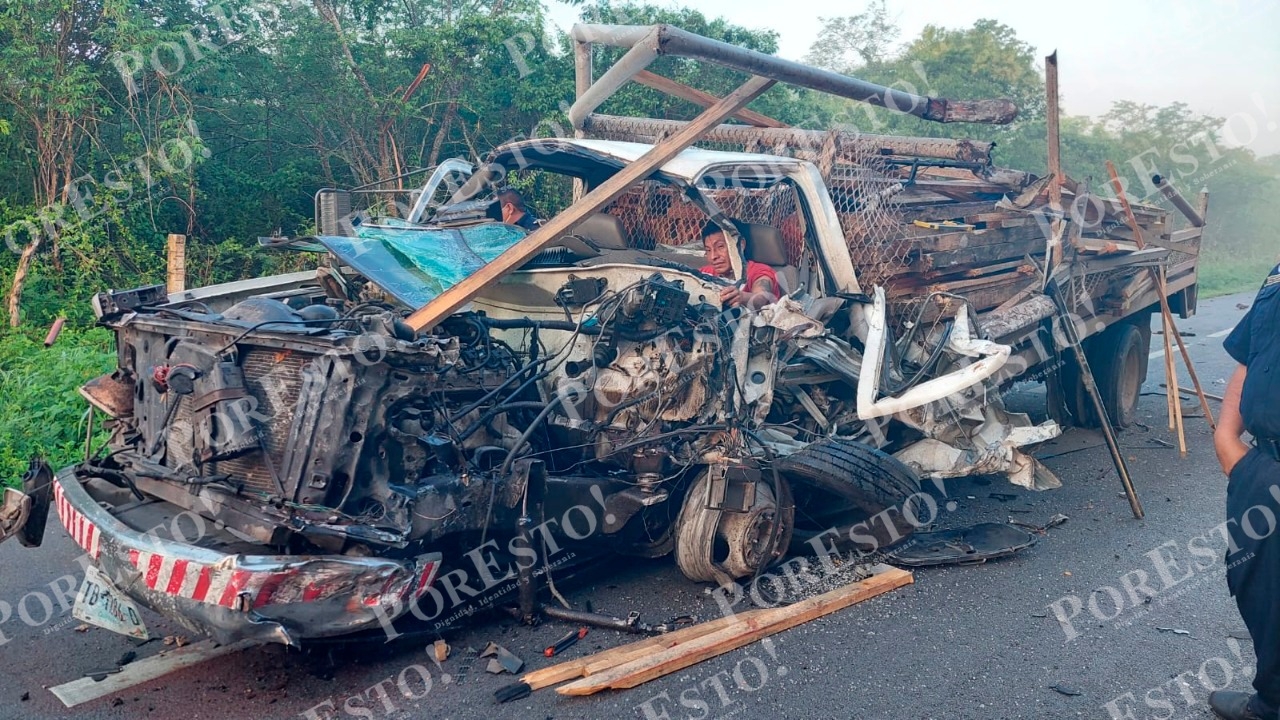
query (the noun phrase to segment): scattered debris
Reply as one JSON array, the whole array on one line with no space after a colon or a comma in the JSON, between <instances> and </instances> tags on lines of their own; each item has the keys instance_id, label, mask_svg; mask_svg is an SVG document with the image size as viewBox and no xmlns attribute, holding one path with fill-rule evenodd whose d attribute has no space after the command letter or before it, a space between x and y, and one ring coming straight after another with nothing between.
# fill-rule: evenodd
<instances>
[{"instance_id":1,"label":"scattered debris","mask_svg":"<svg viewBox=\"0 0 1280 720\"><path fill-rule=\"evenodd\" d=\"M436 662L444 662L449 656L452 648L442 639L437 639L433 645L433 651Z\"/></svg>"},{"instance_id":2,"label":"scattered debris","mask_svg":"<svg viewBox=\"0 0 1280 720\"><path fill-rule=\"evenodd\" d=\"M1023 523L983 523L970 527L951 530L916 534L899 547L890 549L886 554L891 562L912 567L922 567L953 564L979 564L990 560L1008 556L1033 545L1038 541L1037 535L1017 527Z\"/></svg>"},{"instance_id":3,"label":"scattered debris","mask_svg":"<svg viewBox=\"0 0 1280 720\"><path fill-rule=\"evenodd\" d=\"M165 636L162 641L165 646L173 645L180 648L186 645L190 642L185 636L177 635Z\"/></svg>"},{"instance_id":4,"label":"scattered debris","mask_svg":"<svg viewBox=\"0 0 1280 720\"><path fill-rule=\"evenodd\" d=\"M761 639L831 613L913 582L913 575L908 571L881 565L877 574L867 579L801 602L761 611L747 618L735 617L736 621L720 629L657 652L647 647L642 656L572 682L557 689L558 694L576 696L595 694L601 690L630 688L749 644Z\"/></svg>"},{"instance_id":5,"label":"scattered debris","mask_svg":"<svg viewBox=\"0 0 1280 720\"><path fill-rule=\"evenodd\" d=\"M1031 613L1031 617L1038 618L1047 618L1047 614L1043 613Z\"/></svg>"},{"instance_id":6,"label":"scattered debris","mask_svg":"<svg viewBox=\"0 0 1280 720\"><path fill-rule=\"evenodd\" d=\"M1051 689L1063 695L1072 697L1084 695L1083 693L1069 686L1060 684L1050 685L1050 689Z\"/></svg>"},{"instance_id":7,"label":"scattered debris","mask_svg":"<svg viewBox=\"0 0 1280 720\"><path fill-rule=\"evenodd\" d=\"M1170 632L1179 635L1183 635L1190 636L1193 634L1191 632L1183 629L1164 627L1156 627L1157 630L1161 632Z\"/></svg>"},{"instance_id":8,"label":"scattered debris","mask_svg":"<svg viewBox=\"0 0 1280 720\"><path fill-rule=\"evenodd\" d=\"M95 676L87 676L48 689L68 708L107 696L217 657L234 653L258 645L256 641L244 641L227 645L218 645L209 639L183 647L166 650L156 655L138 660L122 668L95 671Z\"/></svg>"},{"instance_id":9,"label":"scattered debris","mask_svg":"<svg viewBox=\"0 0 1280 720\"><path fill-rule=\"evenodd\" d=\"M543 654L547 657L553 657L567 649L583 638L588 634L588 628L584 626L576 630L572 630L567 633L550 646L546 647Z\"/></svg>"},{"instance_id":10,"label":"scattered debris","mask_svg":"<svg viewBox=\"0 0 1280 720\"><path fill-rule=\"evenodd\" d=\"M478 656L482 658L487 657L491 658L486 668L488 672L497 674L505 671L514 674L520 672L524 665L524 661L503 647L490 641L483 651Z\"/></svg>"},{"instance_id":11,"label":"scattered debris","mask_svg":"<svg viewBox=\"0 0 1280 720\"><path fill-rule=\"evenodd\" d=\"M83 633L88 631L91 626L83 623L74 628L75 632Z\"/></svg>"},{"instance_id":12,"label":"scattered debris","mask_svg":"<svg viewBox=\"0 0 1280 720\"><path fill-rule=\"evenodd\" d=\"M467 647L459 668L454 675L453 681L454 685L463 685L478 657L478 650L472 647Z\"/></svg>"},{"instance_id":13,"label":"scattered debris","mask_svg":"<svg viewBox=\"0 0 1280 720\"><path fill-rule=\"evenodd\" d=\"M1010 524L1023 528L1041 536L1047 535L1047 531L1063 524L1069 520L1069 516L1059 513L1052 516L1044 526L1040 526L1015 520L1010 520Z\"/></svg>"},{"instance_id":14,"label":"scattered debris","mask_svg":"<svg viewBox=\"0 0 1280 720\"><path fill-rule=\"evenodd\" d=\"M20 701L25 702L30 699L30 695L29 691L24 691L20 697Z\"/></svg>"}]
</instances>

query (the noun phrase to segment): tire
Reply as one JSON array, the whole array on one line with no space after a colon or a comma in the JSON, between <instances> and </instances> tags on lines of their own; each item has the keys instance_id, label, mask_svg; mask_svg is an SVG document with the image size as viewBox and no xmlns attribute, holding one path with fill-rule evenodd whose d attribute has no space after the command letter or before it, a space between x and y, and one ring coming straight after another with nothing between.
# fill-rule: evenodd
<instances>
[{"instance_id":1,"label":"tire","mask_svg":"<svg viewBox=\"0 0 1280 720\"><path fill-rule=\"evenodd\" d=\"M1148 357L1151 339L1150 315L1144 314L1111 326L1085 343L1086 355L1104 406L1114 428L1118 430L1132 426L1136 419L1136 413L1142 385L1146 380ZM1064 401L1073 417L1073 424L1078 427L1096 429L1100 427L1100 422L1090 397L1084 385L1080 369L1073 356L1064 355L1064 364L1060 371Z\"/></svg>"},{"instance_id":2,"label":"tire","mask_svg":"<svg viewBox=\"0 0 1280 720\"><path fill-rule=\"evenodd\" d=\"M858 550L871 551L885 548L914 532L916 526L905 518L904 509L909 510L917 520L921 515L918 507L904 507L920 490L919 478L913 470L892 456L870 446L850 441L826 440L810 445L791 455L776 461L775 466L790 482L796 501L796 538L801 541L831 527L847 528L864 523L855 536L842 532ZM891 510L879 520L871 519L887 510ZM875 539L871 542L861 539L868 537Z\"/></svg>"},{"instance_id":3,"label":"tire","mask_svg":"<svg viewBox=\"0 0 1280 720\"><path fill-rule=\"evenodd\" d=\"M1142 385L1145 380L1151 334L1149 321L1144 327L1126 322L1111 326L1099 338L1096 348L1099 368L1094 370L1104 407L1115 429L1123 429L1134 425Z\"/></svg>"}]
</instances>

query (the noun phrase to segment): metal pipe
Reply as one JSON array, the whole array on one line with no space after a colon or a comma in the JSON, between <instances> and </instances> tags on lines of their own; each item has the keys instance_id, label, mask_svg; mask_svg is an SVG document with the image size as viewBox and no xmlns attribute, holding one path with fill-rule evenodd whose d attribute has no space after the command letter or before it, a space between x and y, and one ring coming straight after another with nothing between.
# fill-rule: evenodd
<instances>
[{"instance_id":1,"label":"metal pipe","mask_svg":"<svg viewBox=\"0 0 1280 720\"><path fill-rule=\"evenodd\" d=\"M1205 219L1187 201L1173 185L1163 176L1157 174L1152 176L1152 183L1161 190L1162 195L1172 203L1188 220L1195 227L1204 227Z\"/></svg>"},{"instance_id":2,"label":"metal pipe","mask_svg":"<svg viewBox=\"0 0 1280 720\"><path fill-rule=\"evenodd\" d=\"M967 139L890 136L836 129L838 152L861 156L869 153L879 156L923 157L971 163L987 166L991 164L992 143ZM817 153L831 136L831 131L790 128L762 128L723 124L708 130L704 137L707 142L746 144L755 140L767 147L808 148ZM687 121L647 118L635 118L592 113L585 120L584 129L593 136L652 143L661 137L670 135L687 125Z\"/></svg>"},{"instance_id":3,"label":"metal pipe","mask_svg":"<svg viewBox=\"0 0 1280 720\"><path fill-rule=\"evenodd\" d=\"M581 130L585 119L589 114L656 59L660 53L660 39L658 29L654 28L648 32L644 38L632 45L628 51L603 75L580 94L568 112L568 116L574 128Z\"/></svg>"},{"instance_id":4,"label":"metal pipe","mask_svg":"<svg viewBox=\"0 0 1280 720\"><path fill-rule=\"evenodd\" d=\"M632 620L627 620L597 613L550 606L544 606L541 613L551 618L608 629L637 634L644 634L650 631L649 626Z\"/></svg>"},{"instance_id":5,"label":"metal pipe","mask_svg":"<svg viewBox=\"0 0 1280 720\"><path fill-rule=\"evenodd\" d=\"M708 61L751 74L852 99L937 122L971 122L1006 125L1016 117L1017 109L1010 99L959 101L921 96L700 36L669 25L631 26L576 24L570 34L578 42L597 42L615 46L632 48L656 38L655 52ZM577 112L577 117L584 117L590 110Z\"/></svg>"}]
</instances>

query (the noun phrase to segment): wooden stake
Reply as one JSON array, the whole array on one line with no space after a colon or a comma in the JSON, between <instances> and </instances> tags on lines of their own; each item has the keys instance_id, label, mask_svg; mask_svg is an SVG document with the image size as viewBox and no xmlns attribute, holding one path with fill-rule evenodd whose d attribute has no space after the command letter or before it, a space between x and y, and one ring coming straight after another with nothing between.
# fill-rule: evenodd
<instances>
[{"instance_id":1,"label":"wooden stake","mask_svg":"<svg viewBox=\"0 0 1280 720\"><path fill-rule=\"evenodd\" d=\"M1161 312L1172 332L1166 332L1166 337L1171 334L1176 342L1195 389L1207 422L1212 430L1217 428L1215 420L1185 344L1174 322L1167 298L1168 293L1163 270L1150 265L1149 272L1157 286ZM1139 249L1144 249L1146 245L1139 225L1125 194L1123 186L1112 162L1108 160L1107 166L1114 189L1121 204ZM1202 192L1200 199L1201 217L1207 210L1207 192ZM1169 385L1173 386L1177 378L1170 378ZM1174 402L1179 403L1175 396Z\"/></svg>"},{"instance_id":2,"label":"wooden stake","mask_svg":"<svg viewBox=\"0 0 1280 720\"><path fill-rule=\"evenodd\" d=\"M647 70L642 70L633 77L634 81L646 86L706 108L721 100L714 95L683 84ZM788 128L787 124L765 115L745 109L735 112L734 117L754 127L769 128Z\"/></svg>"},{"instance_id":3,"label":"wooden stake","mask_svg":"<svg viewBox=\"0 0 1280 720\"><path fill-rule=\"evenodd\" d=\"M1176 363L1173 356L1169 339L1169 335L1178 333L1171 316L1165 316L1165 334L1166 354L1169 358L1170 384L1180 456L1185 457L1187 453L1184 424Z\"/></svg>"},{"instance_id":4,"label":"wooden stake","mask_svg":"<svg viewBox=\"0 0 1280 720\"><path fill-rule=\"evenodd\" d=\"M185 290L185 248L186 236L182 234L168 234L167 239L167 293L173 293Z\"/></svg>"},{"instance_id":5,"label":"wooden stake","mask_svg":"<svg viewBox=\"0 0 1280 720\"><path fill-rule=\"evenodd\" d=\"M815 597L745 618L719 630L666 650L656 652L560 687L556 693L576 696L593 694L602 690L630 688L671 673L793 627L913 582L912 573L896 568L888 568L874 576Z\"/></svg>"},{"instance_id":6,"label":"wooden stake","mask_svg":"<svg viewBox=\"0 0 1280 720\"><path fill-rule=\"evenodd\" d=\"M1048 247L1049 253L1045 283L1062 260L1062 241L1065 225L1061 186L1063 180L1060 153L1058 70L1056 50L1045 58L1046 70L1048 168L1051 176L1049 187L1049 198L1055 217L1051 225L1051 236Z\"/></svg>"},{"instance_id":7,"label":"wooden stake","mask_svg":"<svg viewBox=\"0 0 1280 720\"><path fill-rule=\"evenodd\" d=\"M405 322L418 332L433 327L468 302L484 288L525 263L545 246L568 232L586 217L597 212L636 183L642 180L702 137L706 132L768 90L777 81L757 75L676 132L592 190L567 210L557 215L471 275L448 289L409 316Z\"/></svg>"}]
</instances>

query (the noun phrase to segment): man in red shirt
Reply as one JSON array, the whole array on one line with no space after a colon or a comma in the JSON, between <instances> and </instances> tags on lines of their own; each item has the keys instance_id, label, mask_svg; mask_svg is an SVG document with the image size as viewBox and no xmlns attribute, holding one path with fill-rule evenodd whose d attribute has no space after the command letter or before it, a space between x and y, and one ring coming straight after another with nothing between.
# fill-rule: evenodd
<instances>
[{"instance_id":1,"label":"man in red shirt","mask_svg":"<svg viewBox=\"0 0 1280 720\"><path fill-rule=\"evenodd\" d=\"M728 286L719 291L722 305L757 309L774 302L778 299L779 282L773 268L747 259L745 268L746 278L745 283ZM704 225L701 233L708 264L699 269L701 273L732 279L733 275L728 238L722 229L712 221ZM736 220L731 221L739 236L745 240L748 226ZM744 250L740 242L738 249L740 253Z\"/></svg>"}]
</instances>

